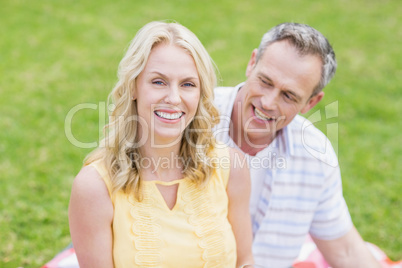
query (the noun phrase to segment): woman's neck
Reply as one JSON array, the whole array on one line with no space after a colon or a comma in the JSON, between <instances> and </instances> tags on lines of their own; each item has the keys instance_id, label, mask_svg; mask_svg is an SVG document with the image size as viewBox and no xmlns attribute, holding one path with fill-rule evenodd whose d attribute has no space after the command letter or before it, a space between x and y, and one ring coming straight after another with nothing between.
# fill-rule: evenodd
<instances>
[{"instance_id":1,"label":"woman's neck","mask_svg":"<svg viewBox=\"0 0 402 268\"><path fill-rule=\"evenodd\" d=\"M183 167L183 159L179 156L180 148L180 143L169 145L164 145L164 146L147 143L139 148L141 159L139 159L140 169L143 176L145 180L157 180L170 181L175 179L179 179L178 176L182 173Z\"/></svg>"}]
</instances>

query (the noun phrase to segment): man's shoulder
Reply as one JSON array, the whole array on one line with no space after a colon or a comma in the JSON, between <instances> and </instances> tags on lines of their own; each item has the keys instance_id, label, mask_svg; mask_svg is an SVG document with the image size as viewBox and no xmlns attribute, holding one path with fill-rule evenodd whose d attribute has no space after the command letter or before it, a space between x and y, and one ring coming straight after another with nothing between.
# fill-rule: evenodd
<instances>
[{"instance_id":1,"label":"man's shoulder","mask_svg":"<svg viewBox=\"0 0 402 268\"><path fill-rule=\"evenodd\" d=\"M296 155L304 155L304 157L314 158L333 167L338 166L338 162L336 154L334 149L330 141L326 135L320 130L309 120L301 115L297 115L288 126L288 133L292 138L293 143L294 151ZM332 138L337 140L337 130L335 129L332 130L328 128L326 133L332 137Z\"/></svg>"},{"instance_id":2,"label":"man's shoulder","mask_svg":"<svg viewBox=\"0 0 402 268\"><path fill-rule=\"evenodd\" d=\"M214 102L219 111L222 117L223 116L227 116L231 114L233 107L234 101L236 97L238 89L241 84L240 85L233 87L216 87L214 90Z\"/></svg>"},{"instance_id":3,"label":"man's shoulder","mask_svg":"<svg viewBox=\"0 0 402 268\"><path fill-rule=\"evenodd\" d=\"M215 100L222 98L227 98L227 97L232 95L233 93L234 95L237 90L237 88L236 86L232 87L226 87L220 86L222 87L218 87L214 88L214 94Z\"/></svg>"},{"instance_id":4,"label":"man's shoulder","mask_svg":"<svg viewBox=\"0 0 402 268\"><path fill-rule=\"evenodd\" d=\"M296 115L294 119L290 122L288 126L291 133L295 138L302 138L302 136L306 135L317 138L321 142L327 139L326 135L320 130L308 119L300 115Z\"/></svg>"}]
</instances>

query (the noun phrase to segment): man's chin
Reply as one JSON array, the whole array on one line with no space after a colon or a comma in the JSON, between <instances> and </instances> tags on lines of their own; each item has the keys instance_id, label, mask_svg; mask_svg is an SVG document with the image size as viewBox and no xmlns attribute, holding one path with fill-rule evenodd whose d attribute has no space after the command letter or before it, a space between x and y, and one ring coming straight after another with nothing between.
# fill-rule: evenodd
<instances>
[{"instance_id":1,"label":"man's chin","mask_svg":"<svg viewBox=\"0 0 402 268\"><path fill-rule=\"evenodd\" d=\"M272 141L272 140L276 135L276 131L271 131L267 129L249 129L248 131L244 133L247 137L244 137L247 142L247 140L254 141L260 143L260 142L269 141L268 143Z\"/></svg>"},{"instance_id":2,"label":"man's chin","mask_svg":"<svg viewBox=\"0 0 402 268\"><path fill-rule=\"evenodd\" d=\"M245 128L247 133L254 133L262 135L262 136L271 134L272 133L276 133L278 125L276 120L269 120L253 119L250 124L246 125Z\"/></svg>"}]
</instances>

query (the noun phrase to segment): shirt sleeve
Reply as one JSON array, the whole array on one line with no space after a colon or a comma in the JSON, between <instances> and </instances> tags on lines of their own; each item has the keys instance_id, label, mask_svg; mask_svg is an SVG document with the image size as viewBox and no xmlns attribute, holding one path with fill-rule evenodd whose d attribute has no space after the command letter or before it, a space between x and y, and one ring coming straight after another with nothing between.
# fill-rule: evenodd
<instances>
[{"instance_id":1,"label":"shirt sleeve","mask_svg":"<svg viewBox=\"0 0 402 268\"><path fill-rule=\"evenodd\" d=\"M343 198L341 175L339 165L329 165L322 161L322 168L324 176L324 182L321 194L317 208L314 214L310 230L310 234L318 239L327 240L332 240L341 237L349 231L353 224L344 197ZM330 157L338 162L337 157L331 145L329 151Z\"/></svg>"}]
</instances>

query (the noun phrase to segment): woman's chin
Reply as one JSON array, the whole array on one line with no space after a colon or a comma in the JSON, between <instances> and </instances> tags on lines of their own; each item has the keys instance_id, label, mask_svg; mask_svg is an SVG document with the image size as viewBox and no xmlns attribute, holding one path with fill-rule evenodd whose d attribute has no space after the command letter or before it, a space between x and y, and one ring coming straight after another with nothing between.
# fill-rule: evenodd
<instances>
[{"instance_id":1,"label":"woman's chin","mask_svg":"<svg viewBox=\"0 0 402 268\"><path fill-rule=\"evenodd\" d=\"M151 137L151 145L159 146L157 147L159 148L166 147L170 147L176 144L180 144L183 136L183 132L181 131L171 129L169 130L159 131L155 131L153 137Z\"/></svg>"}]
</instances>

